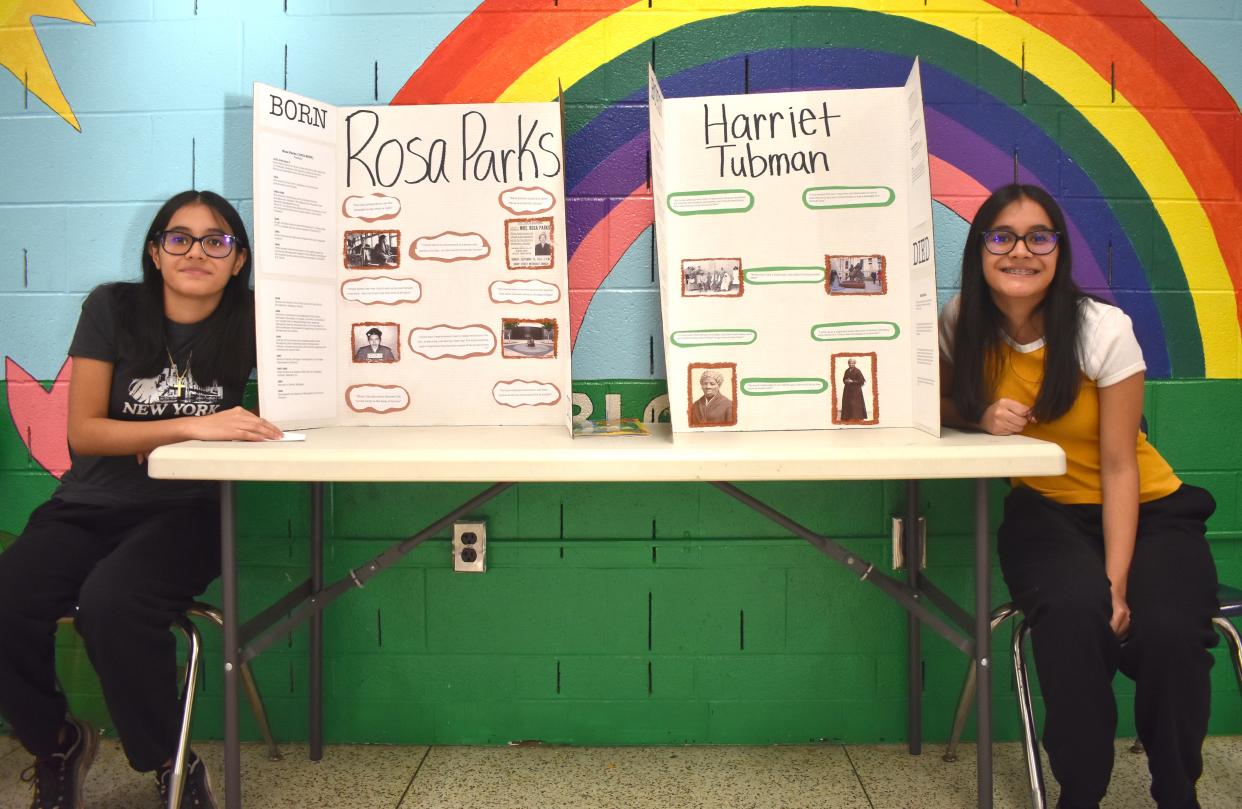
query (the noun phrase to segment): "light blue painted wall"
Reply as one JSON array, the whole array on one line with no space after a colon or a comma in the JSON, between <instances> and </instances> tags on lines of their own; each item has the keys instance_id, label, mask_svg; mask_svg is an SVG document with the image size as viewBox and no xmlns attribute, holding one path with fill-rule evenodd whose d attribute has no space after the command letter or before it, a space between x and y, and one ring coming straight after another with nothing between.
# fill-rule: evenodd
<instances>
[{"instance_id":1,"label":"light blue painted wall","mask_svg":"<svg viewBox=\"0 0 1242 809\"><path fill-rule=\"evenodd\" d=\"M1242 4L1242 0L1143 0L1144 4L1164 22L1168 27L1200 60L1217 78L1237 103L1242 97Z\"/></svg>"}]
</instances>

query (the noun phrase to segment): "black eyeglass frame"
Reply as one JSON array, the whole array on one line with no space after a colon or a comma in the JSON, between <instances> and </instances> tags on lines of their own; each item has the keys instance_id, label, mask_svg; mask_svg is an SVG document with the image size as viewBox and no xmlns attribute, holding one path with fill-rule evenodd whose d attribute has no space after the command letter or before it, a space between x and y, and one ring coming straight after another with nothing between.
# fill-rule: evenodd
<instances>
[{"instance_id":1,"label":"black eyeglass frame","mask_svg":"<svg viewBox=\"0 0 1242 809\"><path fill-rule=\"evenodd\" d=\"M200 237L196 237L184 231L176 230L166 230L156 234L153 241L165 252L170 255L179 256L188 254L196 243L201 245L203 254L211 258L221 259L231 256L239 243L239 239L233 235L225 233L210 233ZM206 243L207 239L218 239L224 241L228 247L228 251L220 255L215 255L209 251ZM185 249L179 252L169 249L167 241L170 236L186 239L190 241Z\"/></svg>"},{"instance_id":2,"label":"black eyeglass frame","mask_svg":"<svg viewBox=\"0 0 1242 809\"><path fill-rule=\"evenodd\" d=\"M1049 255L1057 248L1062 234L1058 231L1049 229L1037 229L1021 235L1006 229L994 229L981 232L981 238L984 249L992 255L1007 255L1013 251L1019 240L1023 242L1030 253L1034 255ZM1007 250L999 251L993 250L990 244L989 236L1000 233L1011 236L1014 240ZM1027 238L1036 234L1053 236L1052 245L1048 250L1041 252L1034 248Z\"/></svg>"}]
</instances>

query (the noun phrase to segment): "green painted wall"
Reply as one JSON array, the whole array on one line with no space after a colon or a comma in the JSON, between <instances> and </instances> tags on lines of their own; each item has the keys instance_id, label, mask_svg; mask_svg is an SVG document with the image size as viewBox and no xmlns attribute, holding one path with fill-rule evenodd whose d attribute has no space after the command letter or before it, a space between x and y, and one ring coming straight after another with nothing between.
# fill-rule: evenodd
<instances>
[{"instance_id":1,"label":"green painted wall","mask_svg":"<svg viewBox=\"0 0 1242 809\"><path fill-rule=\"evenodd\" d=\"M452 574L448 535L428 542L362 590L349 592L327 612L326 723L330 742L466 743L497 744L526 739L575 744L850 742L892 742L905 739L905 615L876 590L716 490L700 485L530 485L506 491L476 516L489 520L489 571L482 575ZM1147 414L1153 440L1187 481L1210 487L1220 504L1209 534L1223 580L1242 583L1242 436L1232 425L1242 407L1242 380L1149 382ZM482 486L349 484L329 487L328 580L379 553L390 540L412 534ZM307 498L299 486L267 484L240 487L242 609L249 615L305 576ZM887 569L889 518L904 507L900 483L748 484L743 488ZM961 601L971 594L970 486L958 481L925 485L922 504L932 532L928 576ZM254 662L279 739L305 739L306 634L303 628ZM53 488L54 480L32 463L11 424L0 426L0 488L4 493L0 543L7 545L29 513ZM966 661L945 642L925 632L925 722L928 741L945 738ZM97 683L74 632L60 633L60 675L77 711L108 726ZM207 739L221 734L219 633L206 628L207 665L195 735ZM1242 733L1242 707L1227 658L1217 650L1212 733ZM663 390L656 382L579 382L600 414L606 393L620 393L622 415L635 415ZM995 674L997 734L1017 738L1010 666L999 665ZM1128 707L1133 684L1121 677L1122 734L1133 734ZM994 486L994 516L1005 487ZM244 732L257 736L244 710ZM995 600L1005 599L998 572Z\"/></svg>"}]
</instances>

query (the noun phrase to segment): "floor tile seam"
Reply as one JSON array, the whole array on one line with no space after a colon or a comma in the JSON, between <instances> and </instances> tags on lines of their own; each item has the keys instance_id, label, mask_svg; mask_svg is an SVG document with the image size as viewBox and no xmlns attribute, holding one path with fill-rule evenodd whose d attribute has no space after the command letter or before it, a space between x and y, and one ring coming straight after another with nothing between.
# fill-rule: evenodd
<instances>
[{"instance_id":1,"label":"floor tile seam","mask_svg":"<svg viewBox=\"0 0 1242 809\"><path fill-rule=\"evenodd\" d=\"M863 778L856 765L847 745L842 745L841 748L851 768L867 802L868 809L876 809L875 805L870 796Z\"/></svg>"},{"instance_id":2,"label":"floor tile seam","mask_svg":"<svg viewBox=\"0 0 1242 809\"><path fill-rule=\"evenodd\" d=\"M396 804L396 809L400 809L406 798L410 794L416 779L433 748L433 745L428 745L426 750L416 766L414 771L402 794Z\"/></svg>"}]
</instances>

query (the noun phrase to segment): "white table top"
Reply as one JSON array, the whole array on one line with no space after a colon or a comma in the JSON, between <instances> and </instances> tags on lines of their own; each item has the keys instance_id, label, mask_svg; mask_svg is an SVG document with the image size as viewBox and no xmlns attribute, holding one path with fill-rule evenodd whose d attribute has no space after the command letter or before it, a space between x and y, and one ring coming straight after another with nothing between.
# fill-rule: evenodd
<instances>
[{"instance_id":1,"label":"white table top","mask_svg":"<svg viewBox=\"0 0 1242 809\"><path fill-rule=\"evenodd\" d=\"M152 478L252 481L344 482L352 481L399 482L719 481L969 478L1056 475L1065 471L1065 457L1057 445L1020 436L1001 437L945 429L940 439L913 429L684 433L674 439L667 424L649 425L651 436L572 438L560 427L342 427L307 430L305 442L186 442L157 448L147 460L148 472Z\"/></svg>"}]
</instances>

